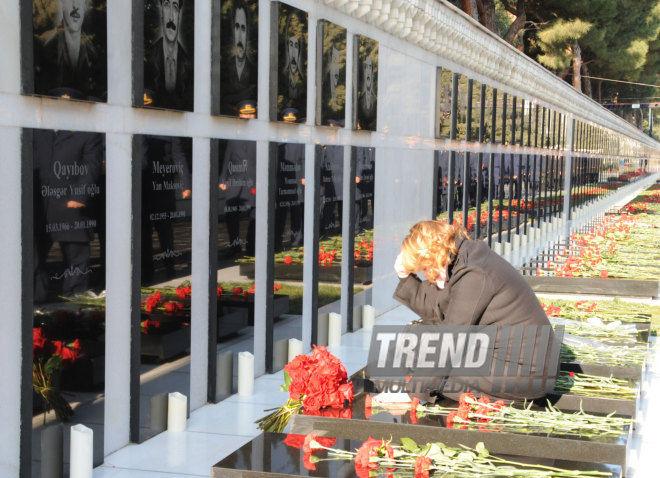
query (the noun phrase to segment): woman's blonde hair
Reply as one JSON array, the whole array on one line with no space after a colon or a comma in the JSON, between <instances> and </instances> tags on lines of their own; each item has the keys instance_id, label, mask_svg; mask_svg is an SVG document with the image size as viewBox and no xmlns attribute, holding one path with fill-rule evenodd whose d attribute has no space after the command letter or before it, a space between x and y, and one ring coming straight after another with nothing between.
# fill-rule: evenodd
<instances>
[{"instance_id":1,"label":"woman's blonde hair","mask_svg":"<svg viewBox=\"0 0 660 478\"><path fill-rule=\"evenodd\" d=\"M402 266L410 272L424 271L429 281L435 281L442 271L451 261L450 254L456 255L458 251L455 240L459 237L469 238L463 228L459 226L454 226L444 222L431 220L418 222L411 228L408 236L402 242Z\"/></svg>"}]
</instances>

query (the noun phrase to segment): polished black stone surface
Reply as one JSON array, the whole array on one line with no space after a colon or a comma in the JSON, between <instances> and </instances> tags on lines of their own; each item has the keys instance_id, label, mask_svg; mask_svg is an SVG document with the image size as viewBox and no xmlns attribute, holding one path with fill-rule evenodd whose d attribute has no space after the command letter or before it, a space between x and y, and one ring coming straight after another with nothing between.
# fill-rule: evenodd
<instances>
[{"instance_id":1,"label":"polished black stone surface","mask_svg":"<svg viewBox=\"0 0 660 478\"><path fill-rule=\"evenodd\" d=\"M558 293L569 293L578 290L583 294L622 296L649 297L657 296L660 289L660 281L654 280L607 279L595 278L587 278L575 277L571 278L524 276L525 279L535 292Z\"/></svg>"},{"instance_id":2,"label":"polished black stone surface","mask_svg":"<svg viewBox=\"0 0 660 478\"><path fill-rule=\"evenodd\" d=\"M355 397L351 410L336 416L329 414L322 416L297 415L291 418L290 430L295 433L304 434L317 430L322 430L329 435L338 434L353 439L365 439L371 436L388 436L396 440L408 436L419 443L441 441L452 446L462 444L473 447L481 440L492 453L515 453L524 456L539 456L545 458L565 458L575 460L585 459L594 462L619 464L625 467L627 446L631 432L629 428L620 436L604 436L590 437L575 435L518 431L514 432L496 431L488 428L478 429L470 429L446 428L446 416L434 415L411 417L409 409L403 406L400 410L387 411L375 407L365 415L364 393ZM457 407L457 402L445 399L438 404L448 407ZM543 408L533 404L534 410Z\"/></svg>"},{"instance_id":3,"label":"polished black stone surface","mask_svg":"<svg viewBox=\"0 0 660 478\"><path fill-rule=\"evenodd\" d=\"M304 451L293 446L289 446L284 442L293 439L285 434L272 433L264 432L213 466L211 470L211 478L230 477L288 477L292 476L329 477L339 477L348 478L357 476L352 460L332 460L315 463L316 470L310 470L305 467ZM596 470L610 472L612 477L621 477L621 467L616 465L610 465L551 459L499 455L504 458L521 463L532 464L538 464L572 470ZM364 441L338 438L333 447L345 450L354 450L360 447ZM325 451L320 450L313 453L322 459L327 456Z\"/></svg>"}]
</instances>

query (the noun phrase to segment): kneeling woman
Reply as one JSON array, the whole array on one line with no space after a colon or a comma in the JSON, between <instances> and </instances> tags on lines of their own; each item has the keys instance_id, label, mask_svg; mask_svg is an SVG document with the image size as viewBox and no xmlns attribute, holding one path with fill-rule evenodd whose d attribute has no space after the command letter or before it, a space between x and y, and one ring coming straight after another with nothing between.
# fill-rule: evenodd
<instances>
[{"instance_id":1,"label":"kneeling woman","mask_svg":"<svg viewBox=\"0 0 660 478\"><path fill-rule=\"evenodd\" d=\"M432 392L456 399L461 392L469 391L503 399L540 398L553 389L558 366L558 354L551 353L554 334L550 333L550 323L533 291L518 271L481 241L471 241L463 229L437 221L423 221L414 225L403 242L401 252L395 261L395 268L400 280L393 297L420 316L422 325L448 325L511 326L511 337L519 336L522 340L512 340L512 349L499 351L497 342L493 354L494 358L490 376L464 378L463 383L470 383L470 388L461 390L443 389ZM532 365L524 363L529 357L525 330L537 331L534 337L534 361ZM428 280L422 281L416 272L423 272ZM502 346L508 346L509 340L502 335ZM513 365L515 373L510 377L509 365ZM506 362L496 367L498 358ZM513 333L517 326L523 329ZM453 377L455 383L462 382Z\"/></svg>"}]
</instances>

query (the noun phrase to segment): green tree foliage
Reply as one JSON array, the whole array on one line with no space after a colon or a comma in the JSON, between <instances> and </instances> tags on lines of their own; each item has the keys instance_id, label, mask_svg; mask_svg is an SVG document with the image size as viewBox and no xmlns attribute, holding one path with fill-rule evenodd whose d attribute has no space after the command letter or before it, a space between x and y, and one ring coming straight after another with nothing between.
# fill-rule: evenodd
<instances>
[{"instance_id":1,"label":"green tree foliage","mask_svg":"<svg viewBox=\"0 0 660 478\"><path fill-rule=\"evenodd\" d=\"M507 41L520 48L527 54L591 95L591 81L587 77L596 77L656 84L660 81L660 0L450 0L453 4L462 9ZM626 87L615 83L601 83L598 79L593 96L604 101L618 95L640 95L644 98L651 98L658 93L658 89L630 86Z\"/></svg>"},{"instance_id":2,"label":"green tree foliage","mask_svg":"<svg viewBox=\"0 0 660 478\"><path fill-rule=\"evenodd\" d=\"M562 0L536 0L528 5L530 16L535 18L530 34L530 48L528 52L546 66L557 71L568 68L568 64L573 61L576 53L573 47L578 46L583 66L581 70L583 75L633 81L639 80L647 65L658 61L648 55L652 51L649 45L656 40L660 31L660 0L581 0L569 2ZM600 97L597 91L595 96Z\"/></svg>"},{"instance_id":3,"label":"green tree foliage","mask_svg":"<svg viewBox=\"0 0 660 478\"><path fill-rule=\"evenodd\" d=\"M569 67L573 60L574 55L572 46L575 41L579 41L588 33L593 24L580 19L566 20L560 18L548 24L548 27L538 32L537 38L539 46L543 52L537 56L537 60L546 67L552 70L563 70Z\"/></svg>"}]
</instances>

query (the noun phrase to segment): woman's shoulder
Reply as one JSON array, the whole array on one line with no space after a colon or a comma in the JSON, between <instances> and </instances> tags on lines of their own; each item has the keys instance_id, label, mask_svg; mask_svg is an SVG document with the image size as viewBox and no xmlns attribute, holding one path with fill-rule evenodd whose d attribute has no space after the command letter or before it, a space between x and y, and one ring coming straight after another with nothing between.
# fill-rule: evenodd
<instances>
[{"instance_id":1,"label":"woman's shoulder","mask_svg":"<svg viewBox=\"0 0 660 478\"><path fill-rule=\"evenodd\" d=\"M487 243L481 240L473 240L465 238L461 238L457 241L458 253L458 257L462 259L467 264L475 264L482 260L485 260L489 255L493 253Z\"/></svg>"}]
</instances>

